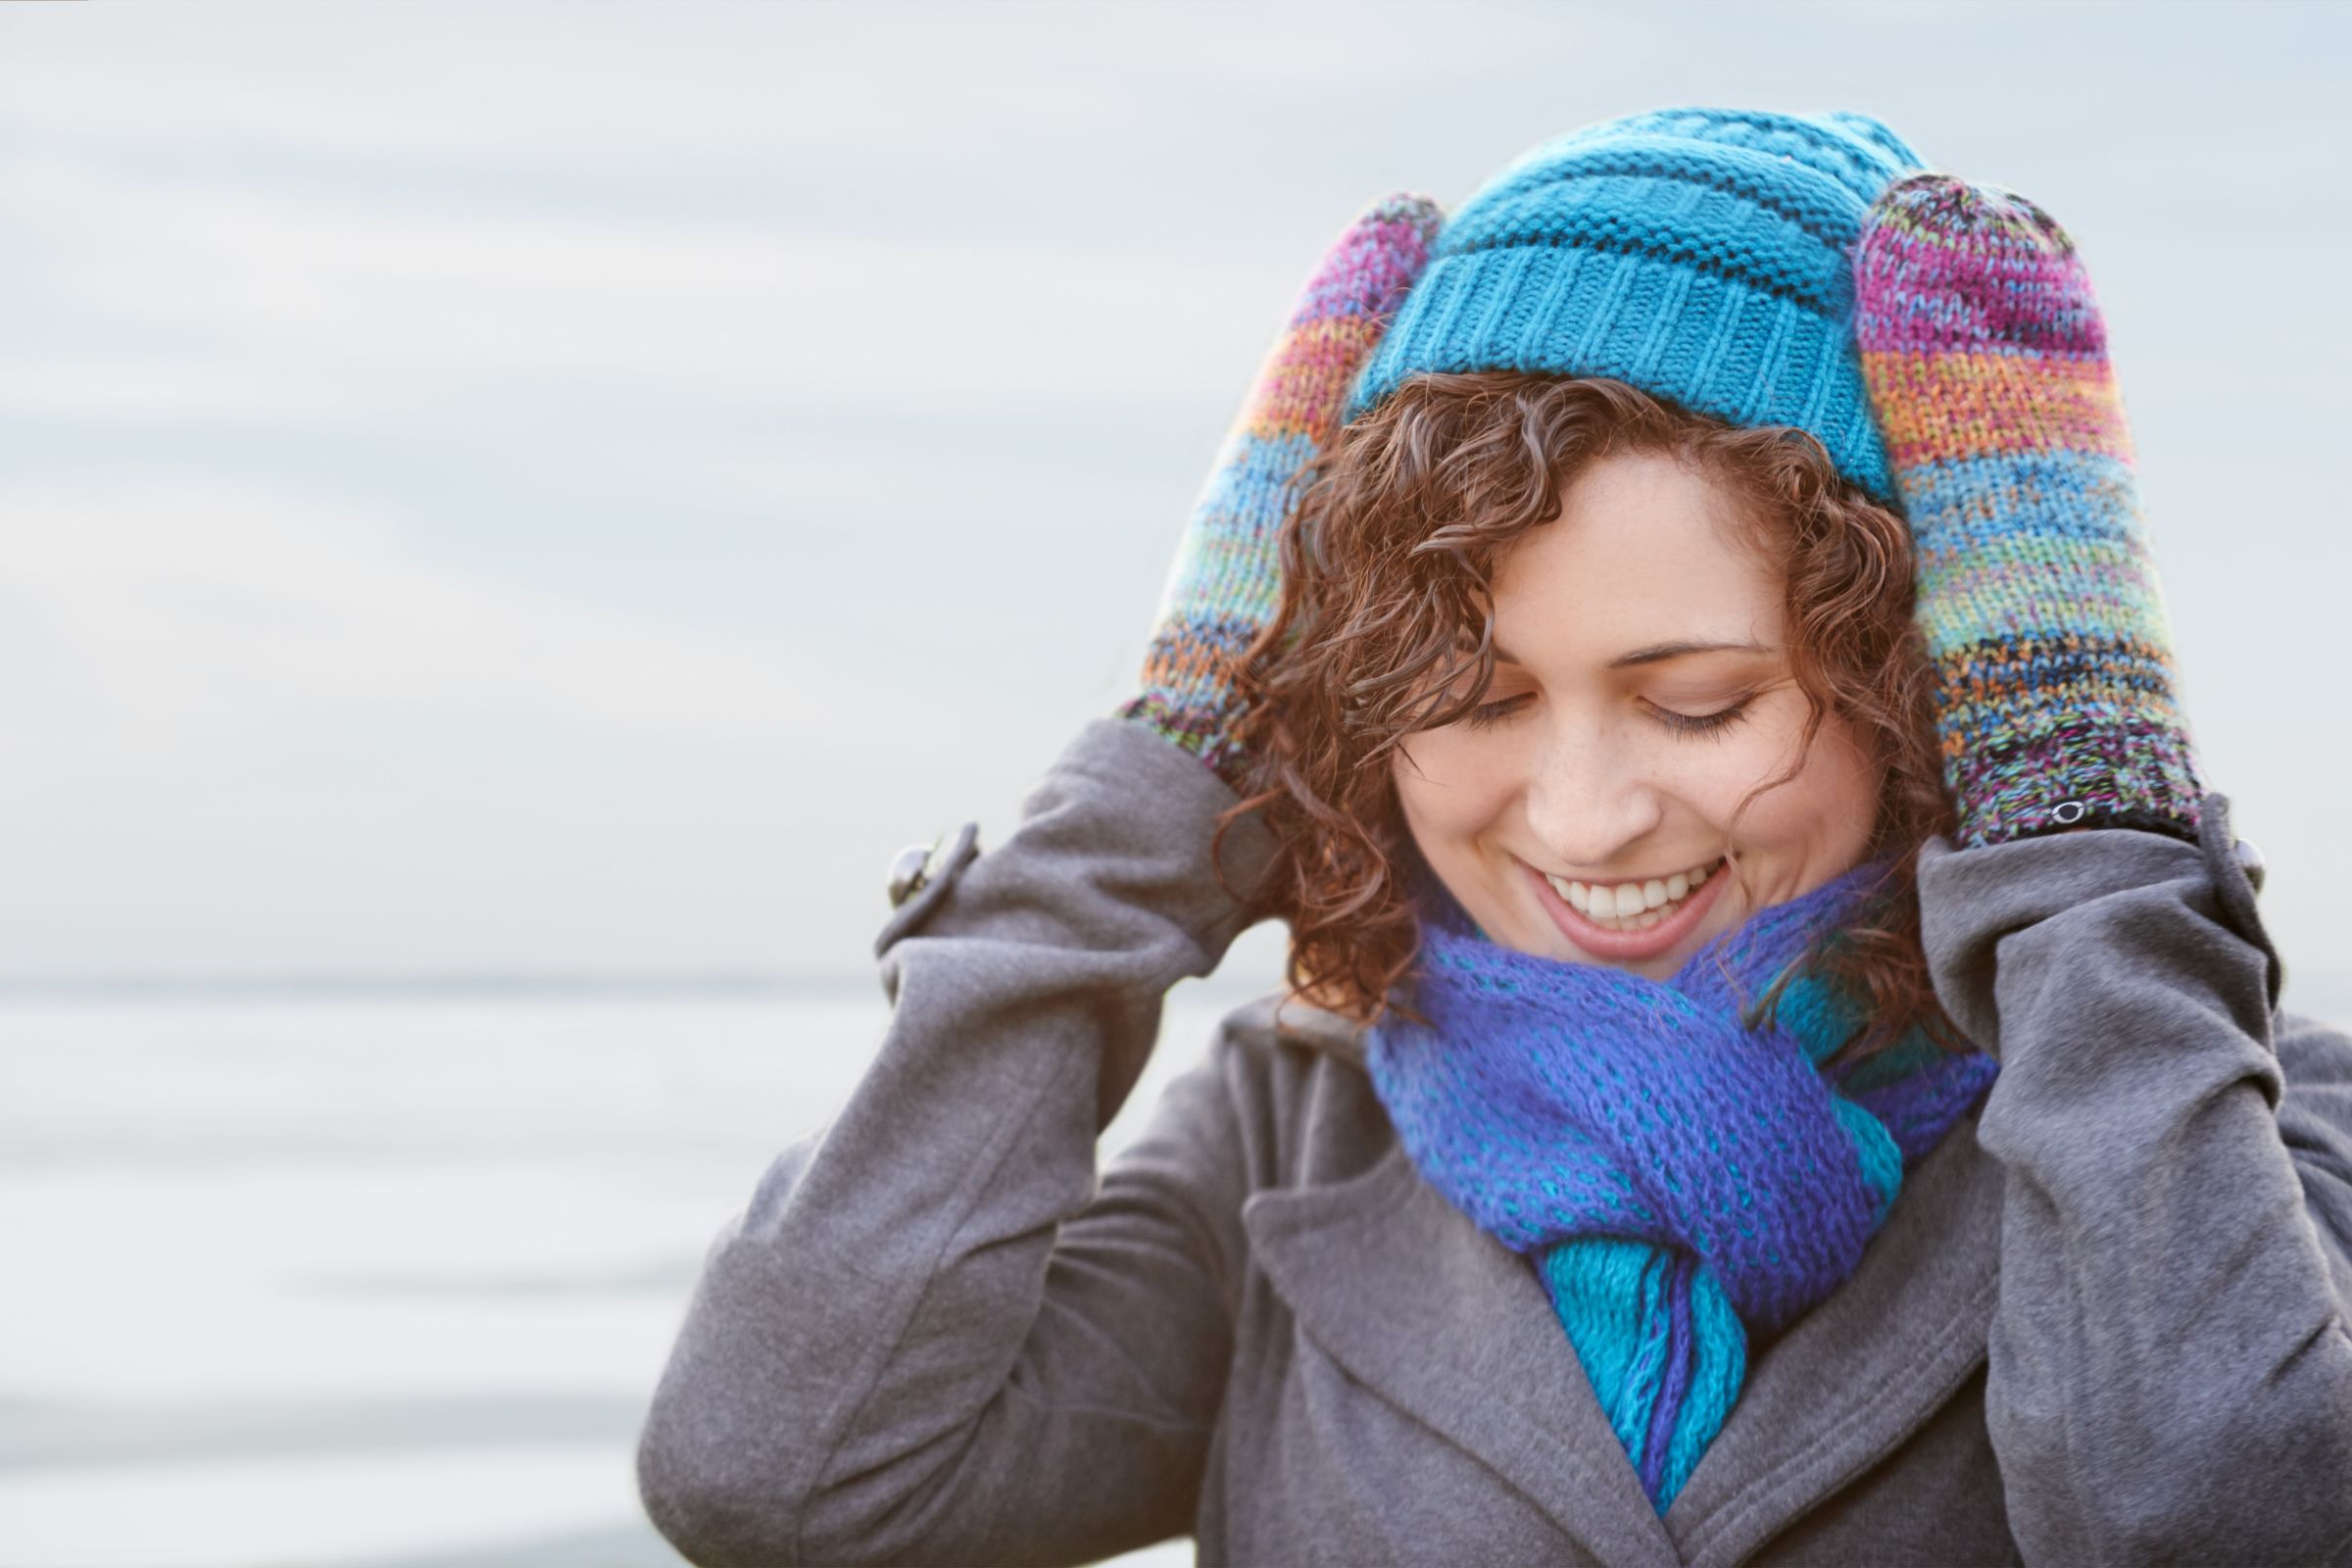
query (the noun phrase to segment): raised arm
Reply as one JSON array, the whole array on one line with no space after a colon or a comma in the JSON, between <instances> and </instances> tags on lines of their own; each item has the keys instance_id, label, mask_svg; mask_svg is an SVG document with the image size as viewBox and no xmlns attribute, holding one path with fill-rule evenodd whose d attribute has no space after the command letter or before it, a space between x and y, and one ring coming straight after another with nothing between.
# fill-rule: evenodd
<instances>
[{"instance_id":1,"label":"raised arm","mask_svg":"<svg viewBox=\"0 0 2352 1568\"><path fill-rule=\"evenodd\" d=\"M2139 830L2096 830L1958 851L1939 840L1921 858L1922 919L1938 989L1964 1029L2002 1059L1977 1136L2007 1170L1997 1305L1988 1348L1986 1409L2013 1530L2033 1564L2331 1563L2352 1551L2352 1038L2271 1008L2278 968L2226 838L2200 848ZM2204 811L2226 823L2226 797L2212 794Z\"/></svg>"},{"instance_id":2,"label":"raised arm","mask_svg":"<svg viewBox=\"0 0 2352 1568\"><path fill-rule=\"evenodd\" d=\"M878 1057L847 1104L823 1130L784 1151L710 1250L640 1440L638 1481L648 1515L688 1559L707 1567L806 1562L1087 1562L1189 1531L1230 1357L1248 1180L1219 1053L1173 1085L1143 1139L1098 1176L1096 1145L1144 1069L1171 984L1209 972L1256 913L1256 888L1275 846L1256 815L1238 819L1214 864L1216 819L1239 801L1229 664L1274 611L1276 530L1297 482L1334 433L1331 413L1426 256L1435 207L1396 197L1365 210L1325 257L1251 388L1184 533L1137 697L1088 725L1023 805L1021 824L1003 846L979 854L968 826L949 863L889 920L875 946L893 1015Z\"/></svg>"},{"instance_id":3,"label":"raised arm","mask_svg":"<svg viewBox=\"0 0 2352 1568\"><path fill-rule=\"evenodd\" d=\"M710 1251L640 1441L640 1491L652 1520L688 1559L708 1567L807 1562L1086 1562L1187 1531L1226 1366L1241 1191L1230 1123L1212 1064L1175 1086L1143 1144L1097 1181L1096 1145L1152 1050L1167 987L1211 971L1246 916L1220 889L1206 856L1211 819L1236 797L1195 760L1138 727L1108 717L1091 722L1025 803L1023 823L1002 847L954 862L889 922L879 946L894 1011L878 1059L828 1126L783 1152ZM1260 831L1229 835L1227 869L1238 886L1267 850Z\"/></svg>"},{"instance_id":4,"label":"raised arm","mask_svg":"<svg viewBox=\"0 0 2352 1568\"><path fill-rule=\"evenodd\" d=\"M1936 706L1959 825L1919 860L1923 932L1938 997L1963 1030L2002 1060L1977 1137L2006 1170L1999 1291L1988 1349L1986 1413L2013 1533L2033 1564L2336 1562L2352 1547L2352 1038L2275 1011L2284 976L2229 829L2227 797L2204 790L2178 692L2167 616L2140 512L2130 432L2092 286L2071 236L2016 192L1928 172L1898 180L1872 210L1855 254L1862 363L1919 554L1919 613L1936 668Z\"/></svg>"}]
</instances>

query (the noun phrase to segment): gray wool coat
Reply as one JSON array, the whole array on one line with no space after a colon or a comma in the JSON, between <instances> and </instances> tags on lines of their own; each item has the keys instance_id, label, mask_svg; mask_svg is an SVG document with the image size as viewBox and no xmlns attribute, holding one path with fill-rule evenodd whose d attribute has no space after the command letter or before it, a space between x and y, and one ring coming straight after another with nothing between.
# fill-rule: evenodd
<instances>
[{"instance_id":1,"label":"gray wool coat","mask_svg":"<svg viewBox=\"0 0 2352 1568\"><path fill-rule=\"evenodd\" d=\"M1171 1083L1143 1136L1099 1171L1097 1139L1138 1080L1174 981L1208 974L1250 916L1218 888L1208 855L1213 815L1237 798L1194 758L1128 720L1093 719L1030 794L1011 838L983 854L969 822L875 943L893 1016L876 1061L826 1127L784 1150L711 1246L639 1441L639 1493L654 1524L694 1563L1083 1563L1190 1533L1204 1563L1298 1564L2318 1564L2352 1559L2352 1037L2278 1006L2282 972L2215 794L2203 844L2105 829L1922 856L1921 906L1938 996L2004 1069L1984 1102L1916 1165L1853 1276L1757 1354L1729 1420L1662 1520L1644 1495L1531 1267L1444 1201L1404 1153L1362 1069L1361 1033L1335 1016L1265 998L1226 1016L1203 1062ZM1249 889L1272 843L1254 817L1228 837L1228 869Z\"/></svg>"}]
</instances>

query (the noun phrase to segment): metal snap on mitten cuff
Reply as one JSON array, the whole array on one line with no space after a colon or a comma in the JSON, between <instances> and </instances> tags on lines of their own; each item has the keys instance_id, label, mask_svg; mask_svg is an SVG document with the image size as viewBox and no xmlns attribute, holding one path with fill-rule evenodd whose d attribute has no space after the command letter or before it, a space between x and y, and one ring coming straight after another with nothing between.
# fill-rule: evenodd
<instances>
[{"instance_id":1,"label":"metal snap on mitten cuff","mask_svg":"<svg viewBox=\"0 0 2352 1568\"><path fill-rule=\"evenodd\" d=\"M2233 843L2232 858L2257 893L2262 890L2267 872L2267 863L2262 854L2252 841L2238 837Z\"/></svg>"},{"instance_id":2,"label":"metal snap on mitten cuff","mask_svg":"<svg viewBox=\"0 0 2352 1568\"><path fill-rule=\"evenodd\" d=\"M2049 818L2058 825L2070 825L2081 821L2086 813L2086 808L2081 801L2069 800L2057 804L2051 810Z\"/></svg>"}]
</instances>

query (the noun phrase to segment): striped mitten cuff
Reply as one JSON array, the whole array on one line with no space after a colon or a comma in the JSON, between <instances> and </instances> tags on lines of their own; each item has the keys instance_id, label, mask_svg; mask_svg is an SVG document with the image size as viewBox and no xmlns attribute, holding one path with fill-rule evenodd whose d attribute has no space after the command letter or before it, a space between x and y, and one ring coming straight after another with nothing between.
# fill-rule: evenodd
<instances>
[{"instance_id":1,"label":"striped mitten cuff","mask_svg":"<svg viewBox=\"0 0 2352 1568\"><path fill-rule=\"evenodd\" d=\"M1426 262L1444 214L1429 198L1400 193L1369 205L1324 255L1270 351L1223 442L1179 542L1141 676L1141 690L1114 713L1146 724L1200 760L1240 792L1248 761L1230 733L1239 714L1231 669L1278 610L1280 583L1278 528L1339 429L1339 411L1357 373Z\"/></svg>"},{"instance_id":2,"label":"striped mitten cuff","mask_svg":"<svg viewBox=\"0 0 2352 1568\"><path fill-rule=\"evenodd\" d=\"M2018 194L1935 172L1898 177L1869 210L1855 251L1857 351L1917 552L1918 617L1935 666L1937 721L1962 847L2001 842L2076 825L2150 829L2196 841L2202 786L2178 690L2168 620L2140 509L2130 430L2090 280L2071 238L2045 212Z\"/></svg>"}]
</instances>

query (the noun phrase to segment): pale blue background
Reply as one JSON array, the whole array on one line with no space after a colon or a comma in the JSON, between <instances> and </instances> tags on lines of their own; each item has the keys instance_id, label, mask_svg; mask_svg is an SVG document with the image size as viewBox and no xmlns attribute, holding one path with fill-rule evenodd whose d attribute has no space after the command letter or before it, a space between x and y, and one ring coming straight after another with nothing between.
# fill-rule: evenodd
<instances>
[{"instance_id":1,"label":"pale blue background","mask_svg":"<svg viewBox=\"0 0 2352 1568\"><path fill-rule=\"evenodd\" d=\"M2275 920L2312 979L2343 949L2339 594L2351 555L2336 469L2352 305L2337 276L2347 235L2345 11L2326 5L2000 6L248 6L13 5L0 18L0 653L8 767L0 770L0 974L446 970L862 972L890 853L972 815L1000 836L1044 761L1132 680L1178 528L1225 424L1308 267L1361 201L1399 185L1453 203L1532 141L1589 120L1676 101L1860 108L1887 118L1937 163L2032 194L2077 233L2107 306L2198 738L2276 867Z\"/></svg>"},{"instance_id":2,"label":"pale blue background","mask_svg":"<svg viewBox=\"0 0 2352 1568\"><path fill-rule=\"evenodd\" d=\"M1048 760L1128 692L1184 514L1250 374L1319 251L1369 197L1409 186L1452 204L1532 142L1590 120L1679 102L1876 112L1942 166L2029 193L2082 242L2106 306L2197 737L2274 870L2265 904L2293 972L2288 1004L2352 1017L2343 790L2344 414L2348 12L2332 4L2152 5L0 5L0 1195L17 1283L0 1361L0 1564L262 1564L659 1562L625 1490L625 1444L704 1247L775 1149L839 1103L881 1033L869 955L892 853L976 816L996 843ZM764 982L737 997L487 1001L433 989L453 977L717 976ZM417 980L405 1000L92 996L60 983L148 978ZM1198 1048L1218 1000L1271 981L1283 931L1262 926L1188 1006L1130 1111Z\"/></svg>"}]
</instances>

